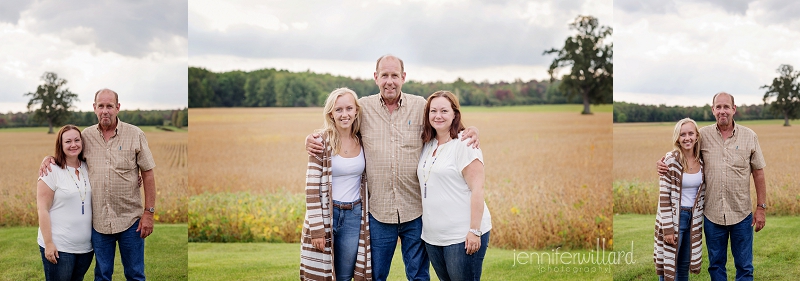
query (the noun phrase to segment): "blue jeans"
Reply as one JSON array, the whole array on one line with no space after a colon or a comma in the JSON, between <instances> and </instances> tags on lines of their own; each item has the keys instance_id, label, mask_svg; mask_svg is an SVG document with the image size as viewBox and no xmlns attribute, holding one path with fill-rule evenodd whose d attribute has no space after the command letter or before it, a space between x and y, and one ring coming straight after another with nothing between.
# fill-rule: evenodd
<instances>
[{"instance_id":1,"label":"blue jeans","mask_svg":"<svg viewBox=\"0 0 800 281\"><path fill-rule=\"evenodd\" d=\"M391 224L383 223L377 220L370 214L370 230L373 278L377 281L382 281L388 278L392 260L399 236L401 243L401 248L406 274L407 280L422 280L426 281L430 280L429 271L429 260L425 250L424 243L421 238L422 224L421 216L415 219L404 223L396 224Z\"/></svg>"},{"instance_id":2,"label":"blue jeans","mask_svg":"<svg viewBox=\"0 0 800 281\"><path fill-rule=\"evenodd\" d=\"M345 210L334 207L333 210L333 222L332 222L334 246L334 268L336 275L336 280L350 280L353 278L358 250L360 232L362 209L362 205L360 202L350 210ZM348 204L346 203L334 200L334 204Z\"/></svg>"},{"instance_id":3,"label":"blue jeans","mask_svg":"<svg viewBox=\"0 0 800 281\"><path fill-rule=\"evenodd\" d=\"M75 254L58 251L57 264L54 264L45 258L44 249L43 247L39 246L45 274L45 280L50 281L70 281L83 280L84 276L91 264L94 253L92 252L81 254Z\"/></svg>"},{"instance_id":4,"label":"blue jeans","mask_svg":"<svg viewBox=\"0 0 800 281\"><path fill-rule=\"evenodd\" d=\"M480 280L482 271L482 263L484 259L489 241L490 231L480 236L481 244L479 250L471 255L466 254L465 242L460 243L447 246L437 246L425 243L427 253L431 263L439 279L443 281Z\"/></svg>"},{"instance_id":5,"label":"blue jeans","mask_svg":"<svg viewBox=\"0 0 800 281\"><path fill-rule=\"evenodd\" d=\"M676 262L676 280L681 281L688 281L689 277L689 271L691 259L691 223L692 213L681 209L679 220L678 244ZM659 280L664 281L663 275L659 275ZM685 241L684 238L688 238Z\"/></svg>"},{"instance_id":6,"label":"blue jeans","mask_svg":"<svg viewBox=\"0 0 800 281\"><path fill-rule=\"evenodd\" d=\"M115 251L117 243L119 244L119 250L126 280L145 280L144 269L144 240L136 230L139 224L139 219L131 227L126 230L119 233L111 234L101 234L92 228L92 243L94 248L96 260L95 273L95 280L112 280L112 276L114 268Z\"/></svg>"},{"instance_id":7,"label":"blue jeans","mask_svg":"<svg viewBox=\"0 0 800 281\"><path fill-rule=\"evenodd\" d=\"M728 226L716 224L705 218L704 225L709 262L708 271L712 281L721 280L727 280L726 268L727 258L727 245L729 237L731 242L731 251L736 269L736 280L753 280L752 249L753 240L752 213L742 221L733 225Z\"/></svg>"}]
</instances>

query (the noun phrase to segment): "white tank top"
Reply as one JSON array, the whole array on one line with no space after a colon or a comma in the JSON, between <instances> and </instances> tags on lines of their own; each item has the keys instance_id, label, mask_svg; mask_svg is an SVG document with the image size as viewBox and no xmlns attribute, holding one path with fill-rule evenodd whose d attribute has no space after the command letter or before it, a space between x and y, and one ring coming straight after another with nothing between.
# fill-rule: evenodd
<instances>
[{"instance_id":1,"label":"white tank top","mask_svg":"<svg viewBox=\"0 0 800 281\"><path fill-rule=\"evenodd\" d=\"M341 202L352 202L361 198L360 191L361 176L365 169L365 160L362 146L362 148L358 156L351 158L346 158L336 155L331 158L332 186L332 199Z\"/></svg>"},{"instance_id":2,"label":"white tank top","mask_svg":"<svg viewBox=\"0 0 800 281\"><path fill-rule=\"evenodd\" d=\"M693 174L683 173L681 193L681 207L693 207L698 191L699 187L702 183L703 177L702 169L697 173Z\"/></svg>"}]
</instances>

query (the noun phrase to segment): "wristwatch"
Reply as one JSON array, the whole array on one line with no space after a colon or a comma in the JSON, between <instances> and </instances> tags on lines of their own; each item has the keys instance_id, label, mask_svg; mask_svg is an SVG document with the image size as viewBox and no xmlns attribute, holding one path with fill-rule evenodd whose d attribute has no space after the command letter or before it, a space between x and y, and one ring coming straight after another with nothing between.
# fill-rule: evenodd
<instances>
[{"instance_id":1,"label":"wristwatch","mask_svg":"<svg viewBox=\"0 0 800 281\"><path fill-rule=\"evenodd\" d=\"M766 204L764 203L762 204L757 204L757 207L761 207L761 208L766 210Z\"/></svg>"},{"instance_id":2,"label":"wristwatch","mask_svg":"<svg viewBox=\"0 0 800 281\"><path fill-rule=\"evenodd\" d=\"M469 232L477 236L478 237L479 237L483 234L482 233L480 230L476 229L469 229Z\"/></svg>"},{"instance_id":3,"label":"wristwatch","mask_svg":"<svg viewBox=\"0 0 800 281\"><path fill-rule=\"evenodd\" d=\"M154 213L155 212L155 208L153 207L152 207L145 209L145 210L151 213Z\"/></svg>"}]
</instances>

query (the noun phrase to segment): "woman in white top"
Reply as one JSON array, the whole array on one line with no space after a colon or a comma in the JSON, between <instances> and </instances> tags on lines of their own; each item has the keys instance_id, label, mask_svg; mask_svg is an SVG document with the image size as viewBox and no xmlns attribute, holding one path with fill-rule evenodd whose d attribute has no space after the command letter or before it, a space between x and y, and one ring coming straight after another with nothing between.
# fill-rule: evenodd
<instances>
[{"instance_id":1,"label":"woman in white top","mask_svg":"<svg viewBox=\"0 0 800 281\"><path fill-rule=\"evenodd\" d=\"M699 274L701 269L702 253L702 235L703 209L705 188L700 150L701 137L696 122L688 118L679 121L675 126L672 140L673 150L667 153L663 161L670 168L666 174L659 177L660 193L655 226L654 239L654 261L659 280L688 280L688 272Z\"/></svg>"},{"instance_id":2,"label":"woman in white top","mask_svg":"<svg viewBox=\"0 0 800 281\"><path fill-rule=\"evenodd\" d=\"M482 264L489 241L489 232L491 228L491 217L484 200L483 186L484 182L484 167L481 149L469 148L459 135L464 129L461 119L460 106L457 98L453 93L446 91L439 91L432 94L427 100L424 116L422 137L424 145L417 171L421 189L423 212L422 218L423 222L422 237L426 244L426 251L437 275L440 280L479 280L482 272Z\"/></svg>"},{"instance_id":3,"label":"woman in white top","mask_svg":"<svg viewBox=\"0 0 800 281\"><path fill-rule=\"evenodd\" d=\"M359 133L361 110L355 92L346 88L340 88L331 92L323 109L324 117L323 129L318 131L321 136L320 140L325 148L321 155L310 156L306 179L306 205L307 209L302 234L301 259L301 280L371 280L371 260L369 239L368 206L365 172L365 159Z\"/></svg>"},{"instance_id":4,"label":"woman in white top","mask_svg":"<svg viewBox=\"0 0 800 281\"><path fill-rule=\"evenodd\" d=\"M82 280L93 259L93 250L91 242L92 219L91 188L88 177L88 172L82 151L83 146L80 129L73 125L66 125L59 130L56 143L55 164L51 166L53 172L39 178L37 185L37 204L39 223L38 239L46 280Z\"/></svg>"}]
</instances>

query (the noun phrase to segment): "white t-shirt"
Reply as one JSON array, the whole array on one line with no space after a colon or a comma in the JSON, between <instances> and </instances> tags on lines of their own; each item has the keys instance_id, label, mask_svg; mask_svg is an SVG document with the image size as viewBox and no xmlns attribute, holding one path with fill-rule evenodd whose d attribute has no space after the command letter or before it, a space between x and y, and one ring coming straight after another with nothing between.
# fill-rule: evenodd
<instances>
[{"instance_id":1,"label":"white t-shirt","mask_svg":"<svg viewBox=\"0 0 800 281\"><path fill-rule=\"evenodd\" d=\"M331 158L332 187L332 199L341 202L352 202L361 198L360 191L361 178L365 168L365 160L362 146L362 148L358 156L350 158L346 158L336 155Z\"/></svg>"},{"instance_id":2,"label":"white t-shirt","mask_svg":"<svg viewBox=\"0 0 800 281\"><path fill-rule=\"evenodd\" d=\"M703 177L702 169L697 173L691 174L684 172L681 183L682 183L681 192L681 207L693 207L695 202L699 187L702 183Z\"/></svg>"},{"instance_id":3,"label":"white t-shirt","mask_svg":"<svg viewBox=\"0 0 800 281\"><path fill-rule=\"evenodd\" d=\"M470 228L471 207L470 205L472 193L462 174L463 169L476 159L484 163L481 150L468 147L465 142L460 140L460 133L458 139L453 139L439 147L436 156L431 155L437 146L437 139L432 140L424 145L417 171L421 189L423 212L422 218L423 226L421 238L427 243L438 246L446 246L464 242ZM487 233L491 228L491 217L485 202L480 228L481 233Z\"/></svg>"},{"instance_id":4,"label":"white t-shirt","mask_svg":"<svg viewBox=\"0 0 800 281\"><path fill-rule=\"evenodd\" d=\"M80 174L80 180L76 177L74 168L68 167L63 169L51 163L52 172L45 176L38 178L55 192L52 205L49 211L51 224L52 239L58 251L76 254L88 253L93 250L91 242L92 219L91 188L88 177L87 163L81 161ZM40 247L45 247L43 236L39 227L37 240Z\"/></svg>"}]
</instances>

